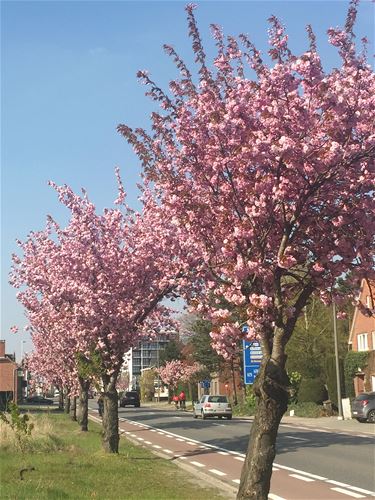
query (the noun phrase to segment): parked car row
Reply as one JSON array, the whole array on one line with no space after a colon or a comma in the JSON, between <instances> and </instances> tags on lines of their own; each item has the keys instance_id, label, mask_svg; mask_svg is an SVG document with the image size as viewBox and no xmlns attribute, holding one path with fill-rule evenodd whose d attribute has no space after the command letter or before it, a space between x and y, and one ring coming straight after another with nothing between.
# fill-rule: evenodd
<instances>
[{"instance_id":1,"label":"parked car row","mask_svg":"<svg viewBox=\"0 0 375 500\"><path fill-rule=\"evenodd\" d=\"M51 399L46 398L42 396L32 396L26 398L26 403L32 404L45 405L53 405L54 403L55 402Z\"/></svg>"}]
</instances>

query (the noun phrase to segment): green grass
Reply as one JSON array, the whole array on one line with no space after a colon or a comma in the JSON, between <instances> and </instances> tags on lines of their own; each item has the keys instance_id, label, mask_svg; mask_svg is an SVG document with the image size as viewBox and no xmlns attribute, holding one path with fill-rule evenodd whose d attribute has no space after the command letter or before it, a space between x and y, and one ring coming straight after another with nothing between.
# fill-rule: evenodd
<instances>
[{"instance_id":1,"label":"green grass","mask_svg":"<svg viewBox=\"0 0 375 500\"><path fill-rule=\"evenodd\" d=\"M67 415L55 412L34 415L35 427L33 432L41 435L32 437L34 443L29 447L29 451L23 452L12 449L9 439L1 438L0 443L0 473L1 479L0 498L17 500L46 499L50 500L65 499L79 500L84 499L107 499L192 500L198 497L209 497L213 500L224 498L218 489L200 487L202 483L201 479L197 478L178 468L174 462L156 456L144 448L135 446L122 437L120 443L120 453L116 455L105 454L101 449L101 430L99 425L90 422L90 432L82 433L75 422L71 421ZM20 479L20 469L32 467L36 470L25 470L23 480Z\"/></svg>"}]
</instances>

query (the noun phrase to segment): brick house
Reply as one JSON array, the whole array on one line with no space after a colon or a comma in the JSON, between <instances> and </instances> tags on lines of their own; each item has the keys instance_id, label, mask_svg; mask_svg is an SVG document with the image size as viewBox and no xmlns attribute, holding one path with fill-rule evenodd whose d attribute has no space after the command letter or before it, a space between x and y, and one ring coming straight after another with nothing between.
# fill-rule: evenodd
<instances>
[{"instance_id":1,"label":"brick house","mask_svg":"<svg viewBox=\"0 0 375 500\"><path fill-rule=\"evenodd\" d=\"M18 402L22 396L22 370L18 366L13 355L5 354L5 340L0 340L0 410L5 410L7 402L11 401Z\"/></svg>"},{"instance_id":2,"label":"brick house","mask_svg":"<svg viewBox=\"0 0 375 500\"><path fill-rule=\"evenodd\" d=\"M357 306L355 309L349 337L349 348L356 352L369 352L367 367L358 367L358 371L355 377L354 382L355 391L356 395L362 392L368 392L375 391L375 316L367 316L362 313ZM375 283L370 284L370 289L367 282L364 279L361 284L361 290L359 300L370 309L374 309L373 301L375 298Z\"/></svg>"}]
</instances>

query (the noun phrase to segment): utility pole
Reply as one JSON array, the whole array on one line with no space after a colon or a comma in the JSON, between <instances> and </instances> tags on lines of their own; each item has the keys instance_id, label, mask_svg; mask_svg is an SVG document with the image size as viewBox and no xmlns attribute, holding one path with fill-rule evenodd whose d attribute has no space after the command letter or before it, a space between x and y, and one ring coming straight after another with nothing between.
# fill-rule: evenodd
<instances>
[{"instance_id":1,"label":"utility pole","mask_svg":"<svg viewBox=\"0 0 375 500\"><path fill-rule=\"evenodd\" d=\"M335 351L336 373L337 390L338 408L339 415L338 416L338 420L343 420L342 402L341 393L341 385L340 368L339 364L338 343L337 331L336 310L336 306L333 301L333 322L334 344Z\"/></svg>"}]
</instances>

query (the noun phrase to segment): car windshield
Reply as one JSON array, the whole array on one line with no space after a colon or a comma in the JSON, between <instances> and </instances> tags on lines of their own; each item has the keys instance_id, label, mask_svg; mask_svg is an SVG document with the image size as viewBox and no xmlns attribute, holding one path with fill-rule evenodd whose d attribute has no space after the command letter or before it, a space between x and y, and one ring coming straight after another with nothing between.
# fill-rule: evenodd
<instances>
[{"instance_id":1,"label":"car windshield","mask_svg":"<svg viewBox=\"0 0 375 500\"><path fill-rule=\"evenodd\" d=\"M357 401L367 400L367 399L371 398L371 395L369 394L364 393L359 395L356 398Z\"/></svg>"},{"instance_id":2,"label":"car windshield","mask_svg":"<svg viewBox=\"0 0 375 500\"><path fill-rule=\"evenodd\" d=\"M137 397L138 394L135 392L128 392L124 395L127 397Z\"/></svg>"},{"instance_id":3,"label":"car windshield","mask_svg":"<svg viewBox=\"0 0 375 500\"><path fill-rule=\"evenodd\" d=\"M210 396L208 399L209 402L218 403L227 403L228 401L226 396Z\"/></svg>"}]
</instances>

